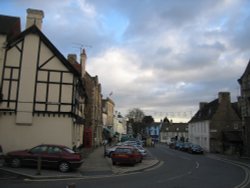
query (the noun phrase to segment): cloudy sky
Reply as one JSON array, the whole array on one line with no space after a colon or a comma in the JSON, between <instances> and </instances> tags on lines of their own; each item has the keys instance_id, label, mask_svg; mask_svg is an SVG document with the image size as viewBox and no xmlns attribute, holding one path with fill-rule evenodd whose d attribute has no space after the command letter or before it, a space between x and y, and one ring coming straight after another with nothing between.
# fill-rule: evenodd
<instances>
[{"instance_id":1,"label":"cloudy sky","mask_svg":"<svg viewBox=\"0 0 250 188\"><path fill-rule=\"evenodd\" d=\"M0 14L16 16L21 17L22 29L25 30L26 14L26 8L42 9L45 14L42 31L66 58L69 53L79 54L81 48L86 48L88 57L87 64L87 71L93 76L98 75L99 81L102 85L102 92L105 99L112 92L111 98L115 101L115 110L120 111L123 115L127 114L128 110L136 107L142 109L147 115L151 115L157 120L166 116L178 123L190 120L191 116L198 110L199 102L209 102L215 99L220 91L227 91L231 93L231 100L234 102L239 94L239 85L237 81L243 73L250 58L250 1L245 0L110 0L6 0L0 0Z\"/></svg>"}]
</instances>

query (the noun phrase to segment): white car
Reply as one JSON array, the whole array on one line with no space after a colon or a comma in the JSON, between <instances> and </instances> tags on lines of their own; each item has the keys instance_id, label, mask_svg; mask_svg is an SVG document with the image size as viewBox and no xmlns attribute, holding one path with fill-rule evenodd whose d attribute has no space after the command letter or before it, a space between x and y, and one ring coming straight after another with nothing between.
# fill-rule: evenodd
<instances>
[{"instance_id":1,"label":"white car","mask_svg":"<svg viewBox=\"0 0 250 188\"><path fill-rule=\"evenodd\" d=\"M112 153L114 152L116 148L120 146L121 145L114 145L108 148L106 148L105 152L105 156L111 157Z\"/></svg>"},{"instance_id":2,"label":"white car","mask_svg":"<svg viewBox=\"0 0 250 188\"><path fill-rule=\"evenodd\" d=\"M135 146L133 147L137 148L143 157L147 155L147 151L141 146Z\"/></svg>"}]
</instances>

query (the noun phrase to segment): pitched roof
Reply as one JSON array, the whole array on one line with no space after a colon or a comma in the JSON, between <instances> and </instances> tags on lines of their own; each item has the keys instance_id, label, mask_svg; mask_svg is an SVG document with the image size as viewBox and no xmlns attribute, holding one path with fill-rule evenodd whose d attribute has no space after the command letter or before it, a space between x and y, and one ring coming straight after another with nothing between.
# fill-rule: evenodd
<instances>
[{"instance_id":1,"label":"pitched roof","mask_svg":"<svg viewBox=\"0 0 250 188\"><path fill-rule=\"evenodd\" d=\"M245 76L250 74L250 59L248 63L248 64L243 74L239 80L238 78L238 81L241 85L242 81L242 80Z\"/></svg>"},{"instance_id":2,"label":"pitched roof","mask_svg":"<svg viewBox=\"0 0 250 188\"><path fill-rule=\"evenodd\" d=\"M200 108L197 112L192 118L189 122L189 123L192 122L196 122L200 121L209 120L212 118L216 111L219 105L218 99L217 99L213 101L204 105L201 109Z\"/></svg>"},{"instance_id":3,"label":"pitched roof","mask_svg":"<svg viewBox=\"0 0 250 188\"><path fill-rule=\"evenodd\" d=\"M41 29L38 29L36 25L34 25L30 27L22 32L18 35L13 38L9 39L8 41L7 48L11 47L17 43L18 41L22 39L27 35L31 33L37 34L46 45L56 56L68 69L71 72L77 76L80 76L80 74L78 71L60 52L50 41L40 30Z\"/></svg>"},{"instance_id":4,"label":"pitched roof","mask_svg":"<svg viewBox=\"0 0 250 188\"><path fill-rule=\"evenodd\" d=\"M219 100L217 99L215 99L215 100L211 102L204 105L204 107L203 107L197 111L197 112L192 118L189 122L189 123L194 122L209 120L211 120L214 115L216 112L218 108L219 104ZM239 107L238 109L238 104L236 101L235 103L231 103L231 106L235 112L239 117L241 117Z\"/></svg>"},{"instance_id":5,"label":"pitched roof","mask_svg":"<svg viewBox=\"0 0 250 188\"><path fill-rule=\"evenodd\" d=\"M187 132L188 124L186 123L170 123L164 122L162 125L160 132L178 132L176 131L181 132Z\"/></svg>"},{"instance_id":6,"label":"pitched roof","mask_svg":"<svg viewBox=\"0 0 250 188\"><path fill-rule=\"evenodd\" d=\"M0 15L0 34L4 34L7 35L7 39L13 38L14 37L19 34L20 34L21 30L20 22L20 18L19 17L15 17L3 15Z\"/></svg>"}]
</instances>

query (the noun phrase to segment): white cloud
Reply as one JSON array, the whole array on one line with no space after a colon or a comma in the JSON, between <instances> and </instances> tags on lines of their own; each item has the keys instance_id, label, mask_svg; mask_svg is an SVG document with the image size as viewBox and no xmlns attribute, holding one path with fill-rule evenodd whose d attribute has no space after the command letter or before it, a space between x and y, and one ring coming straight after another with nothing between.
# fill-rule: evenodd
<instances>
[{"instance_id":1,"label":"white cloud","mask_svg":"<svg viewBox=\"0 0 250 188\"><path fill-rule=\"evenodd\" d=\"M92 45L87 50L88 59L87 64L87 71L93 76L98 75L101 84L104 97L113 91L112 97L116 104L116 110L126 113L129 108L140 107L153 115L161 116L175 112L189 114L197 109L200 101L210 101L217 97L217 92L225 90L230 91L234 101L238 92L236 88L239 87L237 80L243 74L250 57L250 38L248 34L250 30L250 3L246 0L239 1L229 0L218 1L214 0L201 0L180 1L172 0L140 1L128 0L124 1L108 0L103 1L97 0L58 0L52 1L46 0L40 1L22 0L24 1L15 0L11 1L4 0L0 1L0 12L4 14L21 17L23 25L25 25L26 13L26 8L35 8L44 10L43 31L53 43L65 56L71 52L79 53L79 49L87 45ZM190 114L186 118L180 117L181 121L190 119ZM81 44L77 46L72 43ZM174 119L178 119L177 114Z\"/></svg>"}]
</instances>

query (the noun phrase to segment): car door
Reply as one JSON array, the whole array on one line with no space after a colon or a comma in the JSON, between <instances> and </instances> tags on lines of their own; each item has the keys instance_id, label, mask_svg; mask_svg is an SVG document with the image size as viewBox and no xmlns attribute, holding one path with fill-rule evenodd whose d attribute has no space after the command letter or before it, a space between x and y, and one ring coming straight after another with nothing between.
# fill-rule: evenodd
<instances>
[{"instance_id":1,"label":"car door","mask_svg":"<svg viewBox=\"0 0 250 188\"><path fill-rule=\"evenodd\" d=\"M48 152L44 153L43 158L43 165L49 167L57 167L59 163L60 160L61 162L62 154L63 150L59 147L55 146L49 146L47 151Z\"/></svg>"},{"instance_id":2,"label":"car door","mask_svg":"<svg viewBox=\"0 0 250 188\"><path fill-rule=\"evenodd\" d=\"M25 165L34 166L38 165L38 160L40 156L42 160L42 155L47 152L47 146L43 145L39 145L41 146L37 146L33 148L28 151L28 155L24 157L26 158L23 159L23 162Z\"/></svg>"}]
</instances>

